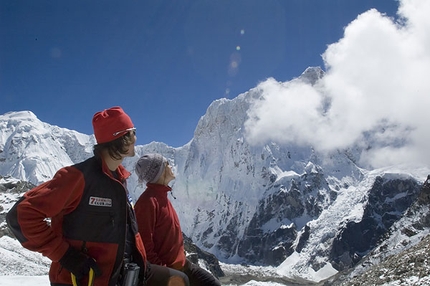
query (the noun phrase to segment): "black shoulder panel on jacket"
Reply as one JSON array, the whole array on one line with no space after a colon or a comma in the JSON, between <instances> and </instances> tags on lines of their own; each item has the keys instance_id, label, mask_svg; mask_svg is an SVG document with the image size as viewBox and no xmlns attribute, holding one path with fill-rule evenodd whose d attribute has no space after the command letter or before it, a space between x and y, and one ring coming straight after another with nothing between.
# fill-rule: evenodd
<instances>
[{"instance_id":1,"label":"black shoulder panel on jacket","mask_svg":"<svg viewBox=\"0 0 430 286\"><path fill-rule=\"evenodd\" d=\"M8 227L10 230L15 236L21 244L27 241L27 240L23 235L18 220L17 208L19 204L24 198L25 197L21 197L14 205L7 214L6 216L6 220Z\"/></svg>"}]
</instances>

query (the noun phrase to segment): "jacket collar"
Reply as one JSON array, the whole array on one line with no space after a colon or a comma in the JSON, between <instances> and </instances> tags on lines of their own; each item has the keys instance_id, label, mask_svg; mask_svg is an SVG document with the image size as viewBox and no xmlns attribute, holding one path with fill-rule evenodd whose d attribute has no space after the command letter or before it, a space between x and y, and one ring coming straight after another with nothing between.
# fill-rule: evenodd
<instances>
[{"instance_id":1,"label":"jacket collar","mask_svg":"<svg viewBox=\"0 0 430 286\"><path fill-rule=\"evenodd\" d=\"M122 165L119 165L116 171L118 175L118 179L113 176L111 169L110 171L109 169L103 158L99 158L101 159L102 167L103 172L113 179L117 179L122 182L123 181L130 177L131 173L126 170Z\"/></svg>"},{"instance_id":2,"label":"jacket collar","mask_svg":"<svg viewBox=\"0 0 430 286\"><path fill-rule=\"evenodd\" d=\"M173 189L169 186L161 185L162 184L147 183L146 187L147 186L150 190L151 189L158 191L163 191L167 193L168 192L172 190Z\"/></svg>"}]
</instances>

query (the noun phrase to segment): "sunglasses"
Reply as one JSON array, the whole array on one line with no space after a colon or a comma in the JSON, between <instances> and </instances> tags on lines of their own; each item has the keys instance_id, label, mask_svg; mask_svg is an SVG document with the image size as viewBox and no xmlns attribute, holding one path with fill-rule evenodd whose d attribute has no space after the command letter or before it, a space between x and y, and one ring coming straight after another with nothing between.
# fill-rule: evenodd
<instances>
[{"instance_id":1,"label":"sunglasses","mask_svg":"<svg viewBox=\"0 0 430 286\"><path fill-rule=\"evenodd\" d=\"M123 130L113 133L114 138L115 137L119 135L120 134L124 134L129 132L133 133L134 136L136 133L136 128L132 127L134 128L130 128Z\"/></svg>"}]
</instances>

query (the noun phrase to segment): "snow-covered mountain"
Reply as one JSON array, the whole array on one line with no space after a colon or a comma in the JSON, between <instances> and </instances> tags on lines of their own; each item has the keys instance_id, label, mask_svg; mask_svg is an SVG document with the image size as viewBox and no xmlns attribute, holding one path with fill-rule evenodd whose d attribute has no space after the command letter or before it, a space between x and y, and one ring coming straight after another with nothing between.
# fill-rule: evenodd
<instances>
[{"instance_id":1,"label":"snow-covered mountain","mask_svg":"<svg viewBox=\"0 0 430 286\"><path fill-rule=\"evenodd\" d=\"M80 161L92 155L92 148L95 143L95 138L92 136L81 134L75 131L50 125L42 122L30 111L22 111L20 112L11 112L0 116L0 174L14 177L37 184L49 180L56 171L60 168Z\"/></svg>"},{"instance_id":2,"label":"snow-covered mountain","mask_svg":"<svg viewBox=\"0 0 430 286\"><path fill-rule=\"evenodd\" d=\"M200 247L214 254L223 262L274 266L279 275L304 281L319 282L356 265L367 255L386 244L385 250L396 244L397 249L411 247L428 233L428 225L417 228L409 222L410 235L403 235L401 244L393 237L401 235L404 229L397 227L409 211L421 216L424 211L422 205L416 209L411 208L419 197L422 183L430 172L426 166L397 166L375 169L360 165L360 156L371 148L371 142L329 152L322 152L310 145L301 143L280 143L274 142L251 144L247 139L247 119L251 116L250 109L257 103L266 100L267 83L276 83L272 78L233 99L220 99L213 102L201 118L189 143L179 148L174 148L158 141L136 147L136 157L125 159L124 166L131 171L139 156L147 152L158 152L169 158L177 175L173 187L172 202L177 210L184 233ZM94 137L41 122L31 111L0 114L0 176L8 176L35 184L48 180L60 167L79 162L92 155L92 147L95 142ZM319 68L308 68L301 76L283 84L317 85L325 73ZM135 200L144 189L133 174L128 183ZM10 197L3 204L3 217L15 199Z\"/></svg>"}]
</instances>

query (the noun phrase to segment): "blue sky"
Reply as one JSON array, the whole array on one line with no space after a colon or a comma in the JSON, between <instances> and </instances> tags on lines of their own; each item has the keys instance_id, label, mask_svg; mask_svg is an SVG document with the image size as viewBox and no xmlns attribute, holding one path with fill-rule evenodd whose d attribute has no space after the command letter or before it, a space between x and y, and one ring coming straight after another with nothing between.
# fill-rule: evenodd
<instances>
[{"instance_id":1,"label":"blue sky","mask_svg":"<svg viewBox=\"0 0 430 286\"><path fill-rule=\"evenodd\" d=\"M343 37L344 28L360 14L372 8L393 17L397 14L398 2L394 0L283 0L193 1L89 1L1 0L0 5L0 114L12 111L31 110L44 122L92 135L91 118L95 112L118 104L130 115L138 130L138 144L160 141L174 147L182 146L191 139L199 118L204 115L209 104L220 97L233 98L272 76L279 81L287 81L298 76L309 66L324 66L322 55L330 44L337 42Z\"/></svg>"}]
</instances>

